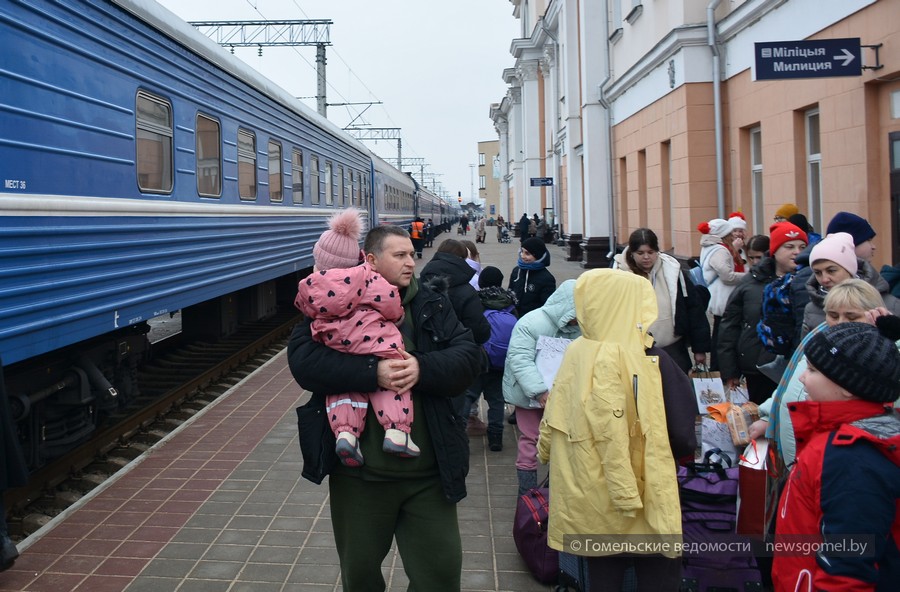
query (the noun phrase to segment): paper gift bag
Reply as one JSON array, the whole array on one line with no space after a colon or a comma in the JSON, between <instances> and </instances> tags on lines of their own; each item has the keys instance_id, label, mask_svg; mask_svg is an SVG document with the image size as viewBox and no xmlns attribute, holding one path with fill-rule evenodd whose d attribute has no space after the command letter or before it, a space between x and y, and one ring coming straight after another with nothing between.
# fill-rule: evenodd
<instances>
[{"instance_id":1,"label":"paper gift bag","mask_svg":"<svg viewBox=\"0 0 900 592\"><path fill-rule=\"evenodd\" d=\"M691 375L694 390L699 414L706 414L708 406L726 402L726 393L722 381L718 372L708 372L700 370L694 370Z\"/></svg>"},{"instance_id":2,"label":"paper gift bag","mask_svg":"<svg viewBox=\"0 0 900 592\"><path fill-rule=\"evenodd\" d=\"M739 484L737 530L737 534L762 536L765 531L766 513L768 448L768 440L760 438L750 442L745 449L739 460Z\"/></svg>"}]
</instances>

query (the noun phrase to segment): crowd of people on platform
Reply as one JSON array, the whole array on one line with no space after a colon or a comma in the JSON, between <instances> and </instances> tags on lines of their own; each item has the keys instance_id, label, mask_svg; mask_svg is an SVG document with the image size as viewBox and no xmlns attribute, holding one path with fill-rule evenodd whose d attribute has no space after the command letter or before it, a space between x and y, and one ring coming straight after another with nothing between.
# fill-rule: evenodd
<instances>
[{"instance_id":1,"label":"crowd of people on platform","mask_svg":"<svg viewBox=\"0 0 900 592\"><path fill-rule=\"evenodd\" d=\"M374 275L393 285L404 314L377 318L400 333L387 356L367 347L351 353L321 337L314 314L297 328L289 346L289 363L298 383L313 394L308 406L326 409L330 424L308 426L325 435L304 458L319 465L303 473L330 477L331 509L345 590L382 589L381 563L395 537L412 587L427 590L460 590L462 552L455 505L464 496L473 409L482 395L488 407L486 432L489 451L503 450L504 419L518 426L516 472L520 496L538 485L539 462L548 463L551 494L548 545L562 551L565 536L583 533L634 535L681 534L677 466L691 461L697 448L697 405L690 377L697 368L719 372L726 389L745 388L762 417L749 428L754 438L769 438L774 460L767 505L781 504L773 536L803 535L821 543L866 534L875 547L866 557L835 556L824 553L775 557L762 579L777 590L891 589L900 574L898 501L900 497L900 421L892 406L900 395L900 309L894 268L884 268L893 286L873 266L875 228L858 214L838 212L820 236L792 203L779 207L766 235L747 236L747 221L740 212L700 223L698 273L661 249L658 235L650 228L635 229L608 269L590 270L557 285L538 216L519 219L519 257L508 275L481 262L476 243L485 240L484 227L476 225L476 241L446 238L416 278L413 270L420 251L405 229L387 226L371 229L356 260L375 290ZM652 553L633 558L604 553L584 558L592 582L621 582L630 568L641 589L678 590L682 567L677 555ZM354 406L358 425L386 426L361 430L350 447L335 424L341 404ZM409 413L407 421L388 424L381 415L383 392ZM541 366L539 351L563 342L554 376ZM347 237L348 254L362 237Z\"/></svg>"},{"instance_id":2,"label":"crowd of people on platform","mask_svg":"<svg viewBox=\"0 0 900 592\"><path fill-rule=\"evenodd\" d=\"M661 249L658 235L650 228L636 228L608 269L594 269L557 285L541 219L523 214L518 223L519 256L509 273L482 264L476 243L485 241L485 219L476 221L476 242L465 240L469 218L460 219L461 237L444 239L417 277L414 266L435 237L432 222L416 219L408 229L383 224L362 235L354 208L337 214L314 247L315 271L300 283L296 304L306 315L291 337L287 354L292 375L312 397L298 412L305 477L319 484L328 476L331 516L344 591L384 590L382 563L395 540L412 590L459 592L463 555L456 503L465 498L473 408L482 395L488 407L486 431L489 451L502 451L505 422L517 424L518 444L515 463L519 496L538 486L539 463L548 463L551 494L548 545L562 552L566 538L577 534L680 535L682 527L676 467L694 460L697 406L690 375L697 367L720 373L725 389L745 388L761 415L749 428L751 437L769 439L773 453L766 504L779 507L772 536L805 537L818 552L778 554L762 578L777 590L896 590L900 574L900 418L892 406L900 396L900 270L886 266L880 274L873 265L875 228L856 213L838 212L820 236L792 203L778 208L766 235L747 236L747 221L740 212L700 223L698 273ZM678 555L652 552L632 557L584 552L592 590L614 589L632 569L640 590L678 590L682 580ZM854 556L821 545L864 536L870 552ZM542 348L561 348L553 375L540 362Z\"/></svg>"}]
</instances>

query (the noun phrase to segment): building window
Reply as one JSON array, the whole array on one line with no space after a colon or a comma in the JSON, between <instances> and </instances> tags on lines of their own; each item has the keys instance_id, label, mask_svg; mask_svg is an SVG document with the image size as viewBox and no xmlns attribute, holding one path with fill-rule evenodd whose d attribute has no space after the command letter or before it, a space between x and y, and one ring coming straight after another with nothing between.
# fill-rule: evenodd
<instances>
[{"instance_id":1,"label":"building window","mask_svg":"<svg viewBox=\"0 0 900 592\"><path fill-rule=\"evenodd\" d=\"M316 156L311 156L310 172L309 170L310 177L311 197L312 204L317 205L321 203L319 179L320 178L319 165L319 158Z\"/></svg>"},{"instance_id":2,"label":"building window","mask_svg":"<svg viewBox=\"0 0 900 592\"><path fill-rule=\"evenodd\" d=\"M486 162L486 158L485 153L479 153L479 166L485 166Z\"/></svg>"},{"instance_id":3,"label":"building window","mask_svg":"<svg viewBox=\"0 0 900 592\"><path fill-rule=\"evenodd\" d=\"M671 139L660 144L660 162L661 166L660 175L660 179L662 198L661 208L663 217L663 227L665 234L664 238L668 238L668 243L661 248L675 247L675 233L672 222L676 214L672 201L673 189L671 173L672 168L671 151Z\"/></svg>"},{"instance_id":4,"label":"building window","mask_svg":"<svg viewBox=\"0 0 900 592\"><path fill-rule=\"evenodd\" d=\"M291 163L292 171L292 202L295 204L302 204L304 195L303 176L303 166L302 151L295 149L292 152L292 159Z\"/></svg>"},{"instance_id":5,"label":"building window","mask_svg":"<svg viewBox=\"0 0 900 592\"><path fill-rule=\"evenodd\" d=\"M480 175L479 178L479 189L481 190L485 190L486 188L486 176L484 175Z\"/></svg>"},{"instance_id":6,"label":"building window","mask_svg":"<svg viewBox=\"0 0 900 592\"><path fill-rule=\"evenodd\" d=\"M219 122L206 116L198 114L196 120L196 141L195 152L198 195L208 197L221 197L221 134Z\"/></svg>"},{"instance_id":7,"label":"building window","mask_svg":"<svg viewBox=\"0 0 900 592\"><path fill-rule=\"evenodd\" d=\"M136 100L136 147L137 179L140 190L148 192L171 192L173 185L173 128L172 107L170 103L160 98L142 92L138 92Z\"/></svg>"},{"instance_id":8,"label":"building window","mask_svg":"<svg viewBox=\"0 0 900 592\"><path fill-rule=\"evenodd\" d=\"M761 127L757 126L750 129L749 134L750 175L751 187L751 195L753 218L755 233L760 234L767 234L766 221L764 209L763 174L763 170L761 144Z\"/></svg>"},{"instance_id":9,"label":"building window","mask_svg":"<svg viewBox=\"0 0 900 592\"><path fill-rule=\"evenodd\" d=\"M240 198L251 200L256 198L257 194L256 159L256 141L254 133L244 130L239 129L237 141L238 163L238 181Z\"/></svg>"},{"instance_id":10,"label":"building window","mask_svg":"<svg viewBox=\"0 0 900 592\"><path fill-rule=\"evenodd\" d=\"M805 113L807 180L808 214L808 222L815 228L822 228L822 196L821 165L819 113L819 109L813 109Z\"/></svg>"},{"instance_id":11,"label":"building window","mask_svg":"<svg viewBox=\"0 0 900 592\"><path fill-rule=\"evenodd\" d=\"M278 142L270 140L268 143L268 171L269 197L271 202L283 202L283 183L281 170L282 149L282 145Z\"/></svg>"}]
</instances>

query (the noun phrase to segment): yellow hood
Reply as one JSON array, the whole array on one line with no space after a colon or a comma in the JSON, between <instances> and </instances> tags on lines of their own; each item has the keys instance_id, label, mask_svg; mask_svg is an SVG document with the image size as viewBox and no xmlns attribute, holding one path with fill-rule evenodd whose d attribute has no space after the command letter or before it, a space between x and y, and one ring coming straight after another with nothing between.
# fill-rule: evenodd
<instances>
[{"instance_id":1,"label":"yellow hood","mask_svg":"<svg viewBox=\"0 0 900 592\"><path fill-rule=\"evenodd\" d=\"M647 279L626 271L610 269L594 269L583 273L577 280L574 293L576 312L583 338L595 341L620 343L626 350L638 346L644 349L650 347L654 341L647 331L658 316L656 296L651 284Z\"/></svg>"}]
</instances>

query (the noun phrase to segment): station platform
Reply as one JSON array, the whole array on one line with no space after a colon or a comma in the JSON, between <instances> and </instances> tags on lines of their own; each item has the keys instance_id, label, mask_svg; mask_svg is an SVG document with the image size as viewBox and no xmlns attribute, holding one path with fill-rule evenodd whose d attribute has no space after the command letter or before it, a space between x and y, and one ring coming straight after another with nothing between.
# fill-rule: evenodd
<instances>
[{"instance_id":1,"label":"station platform","mask_svg":"<svg viewBox=\"0 0 900 592\"><path fill-rule=\"evenodd\" d=\"M301 466L294 409L309 398L291 377L284 350L152 448L19 545L20 557L12 568L0 574L0 592L244 592L341 591L339 565L332 538L327 485L318 486L300 478ZM468 592L492 591L533 592L553 590L534 581L517 552L511 535L517 488L515 465L517 430L506 423L503 451L490 452L484 435L470 435L471 456L467 498L458 505L464 555L462 589ZM495 228L488 228L487 242L478 245L483 264L501 268L506 280L516 261L519 243L498 244ZM388 591L406 591L407 581L396 548L388 556L383 566ZM548 245L557 282L577 277L583 270L578 262L566 262L563 248ZM475 239L472 230L464 237L458 235L454 232L438 236L434 247L447 238ZM435 252L431 247L417 263L419 271Z\"/></svg>"}]
</instances>

